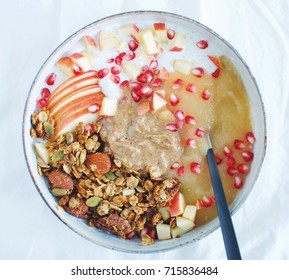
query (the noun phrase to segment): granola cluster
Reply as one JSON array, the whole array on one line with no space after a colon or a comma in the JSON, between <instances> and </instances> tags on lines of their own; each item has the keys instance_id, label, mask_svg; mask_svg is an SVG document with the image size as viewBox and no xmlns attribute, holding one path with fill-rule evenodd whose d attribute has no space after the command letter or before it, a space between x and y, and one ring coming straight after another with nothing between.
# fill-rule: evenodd
<instances>
[{"instance_id":1,"label":"granola cluster","mask_svg":"<svg viewBox=\"0 0 289 280\"><path fill-rule=\"evenodd\" d=\"M166 207L180 188L179 180L172 178L163 179L159 177L159 169L151 165L147 170L140 171L132 169L129 164L117 160L107 153L106 145L100 137L102 122L96 122L87 126L79 123L74 132L70 132L53 139L53 132L45 130L48 121L53 130L53 119L49 117L49 112L44 109L32 116L32 123L31 136L47 139L46 148L49 155L49 162L44 162L38 157L38 172L48 178L52 194L57 197L59 206L69 213L79 218L87 219L89 225L118 235L125 239L137 234L141 237L143 246L154 243L155 228L158 223L174 223L173 217L168 221L164 221L160 212L158 211L159 207ZM42 118L45 113L46 117Z\"/></svg>"}]
</instances>

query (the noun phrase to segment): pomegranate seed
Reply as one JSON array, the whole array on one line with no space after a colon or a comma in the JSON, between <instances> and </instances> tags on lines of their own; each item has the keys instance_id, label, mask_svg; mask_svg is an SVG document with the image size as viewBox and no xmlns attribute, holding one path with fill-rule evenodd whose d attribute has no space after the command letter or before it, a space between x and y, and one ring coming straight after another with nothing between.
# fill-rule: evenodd
<instances>
[{"instance_id":1,"label":"pomegranate seed","mask_svg":"<svg viewBox=\"0 0 289 280\"><path fill-rule=\"evenodd\" d=\"M204 137L204 130L201 128L197 128L195 132L195 135L201 138L202 137Z\"/></svg>"},{"instance_id":2,"label":"pomegranate seed","mask_svg":"<svg viewBox=\"0 0 289 280\"><path fill-rule=\"evenodd\" d=\"M122 64L122 61L123 59L121 55L118 55L115 59L115 64L120 65Z\"/></svg>"},{"instance_id":3,"label":"pomegranate seed","mask_svg":"<svg viewBox=\"0 0 289 280\"><path fill-rule=\"evenodd\" d=\"M179 79L178 79L174 81L173 86L172 86L174 90L179 89L183 84L183 80Z\"/></svg>"},{"instance_id":4,"label":"pomegranate seed","mask_svg":"<svg viewBox=\"0 0 289 280\"><path fill-rule=\"evenodd\" d=\"M126 52L121 52L121 54L120 52L118 56L122 58L126 55Z\"/></svg>"},{"instance_id":5,"label":"pomegranate seed","mask_svg":"<svg viewBox=\"0 0 289 280\"><path fill-rule=\"evenodd\" d=\"M158 66L158 61L154 59L150 61L149 66L150 69L156 69Z\"/></svg>"},{"instance_id":6,"label":"pomegranate seed","mask_svg":"<svg viewBox=\"0 0 289 280\"><path fill-rule=\"evenodd\" d=\"M38 100L37 101L37 105L39 109L43 109L41 108L46 107L47 103L47 99L43 98L42 98Z\"/></svg>"},{"instance_id":7,"label":"pomegranate seed","mask_svg":"<svg viewBox=\"0 0 289 280\"><path fill-rule=\"evenodd\" d=\"M221 164L222 163L222 159L220 157L216 156L215 155L215 160L217 165Z\"/></svg>"},{"instance_id":8,"label":"pomegranate seed","mask_svg":"<svg viewBox=\"0 0 289 280\"><path fill-rule=\"evenodd\" d=\"M245 145L243 141L237 139L234 141L234 145L236 149L241 149L245 148Z\"/></svg>"},{"instance_id":9,"label":"pomegranate seed","mask_svg":"<svg viewBox=\"0 0 289 280\"><path fill-rule=\"evenodd\" d=\"M220 68L218 68L211 74L214 78L218 78L220 74Z\"/></svg>"},{"instance_id":10,"label":"pomegranate seed","mask_svg":"<svg viewBox=\"0 0 289 280\"><path fill-rule=\"evenodd\" d=\"M200 172L201 174L201 166L200 164L196 162L192 162L190 166L190 168L191 172L199 174Z\"/></svg>"},{"instance_id":11,"label":"pomegranate seed","mask_svg":"<svg viewBox=\"0 0 289 280\"><path fill-rule=\"evenodd\" d=\"M172 132L174 132L178 131L178 127L177 126L175 123L170 123L166 125L165 128L166 129Z\"/></svg>"},{"instance_id":12,"label":"pomegranate seed","mask_svg":"<svg viewBox=\"0 0 289 280\"><path fill-rule=\"evenodd\" d=\"M236 160L232 157L230 156L226 158L226 164L229 166L231 166L235 164L236 162Z\"/></svg>"},{"instance_id":13,"label":"pomegranate seed","mask_svg":"<svg viewBox=\"0 0 289 280\"><path fill-rule=\"evenodd\" d=\"M131 94L132 98L134 102L139 102L141 98L136 92L132 91Z\"/></svg>"},{"instance_id":14,"label":"pomegranate seed","mask_svg":"<svg viewBox=\"0 0 289 280\"><path fill-rule=\"evenodd\" d=\"M155 229L151 229L150 233L149 231L149 235L152 239L156 239L156 230Z\"/></svg>"},{"instance_id":15,"label":"pomegranate seed","mask_svg":"<svg viewBox=\"0 0 289 280\"><path fill-rule=\"evenodd\" d=\"M122 70L121 66L117 65L112 67L111 68L111 73L115 75L118 74L120 74Z\"/></svg>"},{"instance_id":16,"label":"pomegranate seed","mask_svg":"<svg viewBox=\"0 0 289 280\"><path fill-rule=\"evenodd\" d=\"M189 137L186 141L186 145L192 148L196 148L196 143L194 139L190 138Z\"/></svg>"},{"instance_id":17,"label":"pomegranate seed","mask_svg":"<svg viewBox=\"0 0 289 280\"><path fill-rule=\"evenodd\" d=\"M98 71L98 77L101 79L105 77L109 72L109 69L108 68L104 68Z\"/></svg>"},{"instance_id":18,"label":"pomegranate seed","mask_svg":"<svg viewBox=\"0 0 289 280\"><path fill-rule=\"evenodd\" d=\"M174 114L177 120L184 120L185 119L185 115L183 110L177 109L179 110L176 110Z\"/></svg>"},{"instance_id":19,"label":"pomegranate seed","mask_svg":"<svg viewBox=\"0 0 289 280\"><path fill-rule=\"evenodd\" d=\"M180 166L177 170L177 174L180 176L186 175L185 174L185 167L184 166Z\"/></svg>"},{"instance_id":20,"label":"pomegranate seed","mask_svg":"<svg viewBox=\"0 0 289 280\"><path fill-rule=\"evenodd\" d=\"M159 87L163 86L163 82L160 78L156 78L152 83L152 86L155 87Z\"/></svg>"},{"instance_id":21,"label":"pomegranate seed","mask_svg":"<svg viewBox=\"0 0 289 280\"><path fill-rule=\"evenodd\" d=\"M139 44L137 43L135 42L137 41L131 40L128 42L128 46L131 51L134 51L138 48Z\"/></svg>"},{"instance_id":22,"label":"pomegranate seed","mask_svg":"<svg viewBox=\"0 0 289 280\"><path fill-rule=\"evenodd\" d=\"M41 94L42 98L47 99L49 97L51 93L49 89L48 88L44 88L41 90Z\"/></svg>"},{"instance_id":23,"label":"pomegranate seed","mask_svg":"<svg viewBox=\"0 0 289 280\"><path fill-rule=\"evenodd\" d=\"M238 165L238 169L240 173L245 174L249 171L249 166L243 163L243 164Z\"/></svg>"},{"instance_id":24,"label":"pomegranate seed","mask_svg":"<svg viewBox=\"0 0 289 280\"><path fill-rule=\"evenodd\" d=\"M150 88L152 87L146 86L144 86L140 88L138 92L138 96L139 95L143 97L148 97L152 96L153 92L154 91Z\"/></svg>"},{"instance_id":25,"label":"pomegranate seed","mask_svg":"<svg viewBox=\"0 0 289 280\"><path fill-rule=\"evenodd\" d=\"M175 35L175 31L171 29L168 29L167 32L167 37L170 41L171 40L173 39Z\"/></svg>"},{"instance_id":26,"label":"pomegranate seed","mask_svg":"<svg viewBox=\"0 0 289 280\"><path fill-rule=\"evenodd\" d=\"M133 60L136 56L136 54L132 51L128 53L123 57L124 60L129 61Z\"/></svg>"},{"instance_id":27,"label":"pomegranate seed","mask_svg":"<svg viewBox=\"0 0 289 280\"><path fill-rule=\"evenodd\" d=\"M229 156L230 156L234 153L233 152L228 146L224 146L224 150L223 148L224 152L224 155Z\"/></svg>"},{"instance_id":28,"label":"pomegranate seed","mask_svg":"<svg viewBox=\"0 0 289 280\"><path fill-rule=\"evenodd\" d=\"M206 101L210 99L212 95L208 90L204 90L202 93L202 99L206 100Z\"/></svg>"},{"instance_id":29,"label":"pomegranate seed","mask_svg":"<svg viewBox=\"0 0 289 280\"><path fill-rule=\"evenodd\" d=\"M200 78L201 77L204 75L204 69L200 67L196 67L198 68L193 68L191 71L191 73L195 76Z\"/></svg>"},{"instance_id":30,"label":"pomegranate seed","mask_svg":"<svg viewBox=\"0 0 289 280\"><path fill-rule=\"evenodd\" d=\"M254 144L256 141L256 139L253 133L254 132L249 132L245 134L246 140L249 142L247 143Z\"/></svg>"},{"instance_id":31,"label":"pomegranate seed","mask_svg":"<svg viewBox=\"0 0 289 280\"><path fill-rule=\"evenodd\" d=\"M152 81L154 77L154 75L152 71L153 70L147 69L149 70L144 71L144 73L143 73L145 76L148 83Z\"/></svg>"},{"instance_id":32,"label":"pomegranate seed","mask_svg":"<svg viewBox=\"0 0 289 280\"><path fill-rule=\"evenodd\" d=\"M122 89L126 89L129 85L129 81L127 80L125 80L121 82L119 86L121 90Z\"/></svg>"},{"instance_id":33,"label":"pomegranate seed","mask_svg":"<svg viewBox=\"0 0 289 280\"><path fill-rule=\"evenodd\" d=\"M160 74L160 69L154 69L153 73L155 76Z\"/></svg>"},{"instance_id":34,"label":"pomegranate seed","mask_svg":"<svg viewBox=\"0 0 289 280\"><path fill-rule=\"evenodd\" d=\"M110 58L106 60L106 63L113 63L114 62L114 58Z\"/></svg>"},{"instance_id":35,"label":"pomegranate seed","mask_svg":"<svg viewBox=\"0 0 289 280\"><path fill-rule=\"evenodd\" d=\"M237 168L233 167L234 166L229 166L227 170L227 172L229 176L233 176L237 174L238 172Z\"/></svg>"},{"instance_id":36,"label":"pomegranate seed","mask_svg":"<svg viewBox=\"0 0 289 280\"><path fill-rule=\"evenodd\" d=\"M170 97L170 103L172 106L176 106L179 102L179 100L180 102L179 97L172 93Z\"/></svg>"},{"instance_id":37,"label":"pomegranate seed","mask_svg":"<svg viewBox=\"0 0 289 280\"><path fill-rule=\"evenodd\" d=\"M251 161L253 159L254 155L253 153L249 151L246 151L242 153L242 155L243 159L247 162Z\"/></svg>"},{"instance_id":38,"label":"pomegranate seed","mask_svg":"<svg viewBox=\"0 0 289 280\"><path fill-rule=\"evenodd\" d=\"M234 179L234 186L238 189L242 188L243 186L243 182L239 176L236 176Z\"/></svg>"},{"instance_id":39,"label":"pomegranate seed","mask_svg":"<svg viewBox=\"0 0 289 280\"><path fill-rule=\"evenodd\" d=\"M138 92L142 86L140 83L136 82L134 82L130 83L130 85L131 89L135 92Z\"/></svg>"},{"instance_id":40,"label":"pomegranate seed","mask_svg":"<svg viewBox=\"0 0 289 280\"><path fill-rule=\"evenodd\" d=\"M208 45L207 41L203 40L202 40L198 42L197 45L200 49L205 49L209 46Z\"/></svg>"},{"instance_id":41,"label":"pomegranate seed","mask_svg":"<svg viewBox=\"0 0 289 280\"><path fill-rule=\"evenodd\" d=\"M182 129L184 122L182 120L178 120L180 121L177 121L177 127L178 129Z\"/></svg>"},{"instance_id":42,"label":"pomegranate seed","mask_svg":"<svg viewBox=\"0 0 289 280\"><path fill-rule=\"evenodd\" d=\"M206 207L210 207L212 205L213 201L212 199L207 197L208 196L203 196L202 198L203 206Z\"/></svg>"},{"instance_id":43,"label":"pomegranate seed","mask_svg":"<svg viewBox=\"0 0 289 280\"><path fill-rule=\"evenodd\" d=\"M137 81L141 83L147 83L147 79L145 75L142 73L138 76L137 77Z\"/></svg>"},{"instance_id":44,"label":"pomegranate seed","mask_svg":"<svg viewBox=\"0 0 289 280\"><path fill-rule=\"evenodd\" d=\"M187 91L192 93L196 93L197 89L195 85L191 83L187 85L186 90Z\"/></svg>"},{"instance_id":45,"label":"pomegranate seed","mask_svg":"<svg viewBox=\"0 0 289 280\"><path fill-rule=\"evenodd\" d=\"M170 169L174 170L179 168L180 167L180 163L179 162L175 162L171 165Z\"/></svg>"},{"instance_id":46,"label":"pomegranate seed","mask_svg":"<svg viewBox=\"0 0 289 280\"><path fill-rule=\"evenodd\" d=\"M86 129L84 130L91 132L89 133L94 133L95 131L94 132L94 127L92 123L87 123L89 124L86 124L84 128Z\"/></svg>"},{"instance_id":47,"label":"pomegranate seed","mask_svg":"<svg viewBox=\"0 0 289 280\"><path fill-rule=\"evenodd\" d=\"M116 75L111 75L110 78L115 84L119 84L120 82L120 77Z\"/></svg>"},{"instance_id":48,"label":"pomegranate seed","mask_svg":"<svg viewBox=\"0 0 289 280\"><path fill-rule=\"evenodd\" d=\"M95 113L99 111L100 107L99 104L95 104L93 105L92 105L88 107L88 111L91 113Z\"/></svg>"},{"instance_id":49,"label":"pomegranate seed","mask_svg":"<svg viewBox=\"0 0 289 280\"><path fill-rule=\"evenodd\" d=\"M127 240L128 239L132 239L135 235L136 234L135 231L133 231L131 232L127 234L126 235Z\"/></svg>"},{"instance_id":50,"label":"pomegranate seed","mask_svg":"<svg viewBox=\"0 0 289 280\"><path fill-rule=\"evenodd\" d=\"M150 69L148 65L144 65L142 68L143 73L144 72Z\"/></svg>"},{"instance_id":51,"label":"pomegranate seed","mask_svg":"<svg viewBox=\"0 0 289 280\"><path fill-rule=\"evenodd\" d=\"M47 85L51 86L54 85L56 77L56 74L55 73L51 73L46 79L46 81Z\"/></svg>"},{"instance_id":52,"label":"pomegranate seed","mask_svg":"<svg viewBox=\"0 0 289 280\"><path fill-rule=\"evenodd\" d=\"M76 75L81 73L81 71L80 67L74 64L72 67L74 74Z\"/></svg>"},{"instance_id":53,"label":"pomegranate seed","mask_svg":"<svg viewBox=\"0 0 289 280\"><path fill-rule=\"evenodd\" d=\"M191 116L190 117L189 115L185 117L185 123L189 124L194 125L196 124L196 120L195 117Z\"/></svg>"}]
</instances>

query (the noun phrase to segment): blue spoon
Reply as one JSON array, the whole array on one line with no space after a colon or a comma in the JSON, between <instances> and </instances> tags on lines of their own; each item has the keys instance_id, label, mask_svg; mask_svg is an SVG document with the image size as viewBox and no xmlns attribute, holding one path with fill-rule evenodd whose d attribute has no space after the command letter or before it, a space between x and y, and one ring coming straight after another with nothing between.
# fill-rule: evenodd
<instances>
[{"instance_id":1,"label":"blue spoon","mask_svg":"<svg viewBox=\"0 0 289 280\"><path fill-rule=\"evenodd\" d=\"M223 238L227 257L228 260L242 260L236 236L231 217L228 206L223 187L222 183L218 169L215 159L215 157L210 138L209 134L207 134L207 138L209 146L206 156L209 168L210 175L214 192L219 219Z\"/></svg>"}]
</instances>

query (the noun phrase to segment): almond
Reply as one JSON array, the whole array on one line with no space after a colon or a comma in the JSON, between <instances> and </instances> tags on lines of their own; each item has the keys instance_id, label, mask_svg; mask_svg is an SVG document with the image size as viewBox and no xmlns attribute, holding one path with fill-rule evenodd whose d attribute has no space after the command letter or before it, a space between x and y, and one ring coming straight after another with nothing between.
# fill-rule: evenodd
<instances>
[{"instance_id":1,"label":"almond","mask_svg":"<svg viewBox=\"0 0 289 280\"><path fill-rule=\"evenodd\" d=\"M57 170L53 170L48 176L48 178L51 184L52 184L52 188L70 189L74 188L73 187L73 182L71 177L67 174L63 172Z\"/></svg>"},{"instance_id":2,"label":"almond","mask_svg":"<svg viewBox=\"0 0 289 280\"><path fill-rule=\"evenodd\" d=\"M109 157L107 154L103 153L96 153L94 154L89 154L86 159L86 165L94 172L101 174L105 174L110 171L111 166L111 162Z\"/></svg>"}]
</instances>

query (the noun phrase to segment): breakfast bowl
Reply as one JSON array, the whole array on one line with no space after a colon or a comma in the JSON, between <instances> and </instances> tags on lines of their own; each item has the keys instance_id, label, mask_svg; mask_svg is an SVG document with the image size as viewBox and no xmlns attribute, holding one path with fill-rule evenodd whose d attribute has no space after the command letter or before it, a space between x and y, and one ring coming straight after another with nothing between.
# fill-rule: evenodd
<instances>
[{"instance_id":1,"label":"breakfast bowl","mask_svg":"<svg viewBox=\"0 0 289 280\"><path fill-rule=\"evenodd\" d=\"M214 196L205 159L207 147L205 134L210 133L231 214L235 213L245 201L257 180L265 154L266 144L266 127L263 103L255 80L245 62L231 45L209 28L191 19L178 15L154 11L136 11L111 16L94 22L77 31L56 48L41 67L32 84L25 107L23 125L23 139L25 155L29 171L39 193L56 216L76 233L98 245L125 252L146 253L158 252L186 245L207 236L219 227Z\"/></svg>"}]
</instances>

